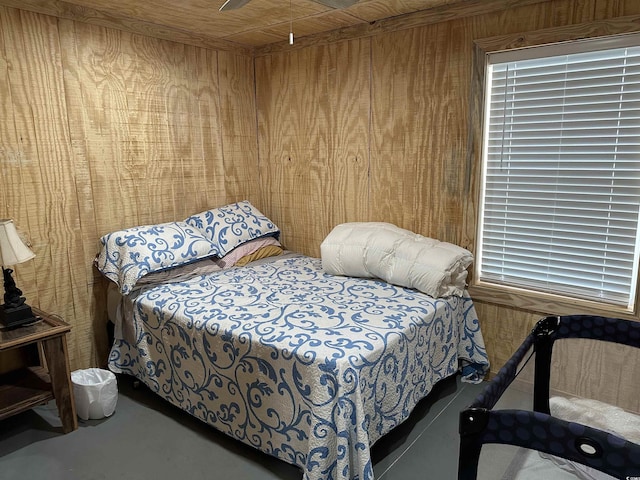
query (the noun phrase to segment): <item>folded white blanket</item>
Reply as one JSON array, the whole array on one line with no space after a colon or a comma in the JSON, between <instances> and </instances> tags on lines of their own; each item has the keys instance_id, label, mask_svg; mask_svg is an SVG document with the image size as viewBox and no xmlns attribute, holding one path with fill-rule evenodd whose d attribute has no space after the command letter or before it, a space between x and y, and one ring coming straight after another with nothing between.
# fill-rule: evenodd
<instances>
[{"instance_id":1,"label":"folded white blanket","mask_svg":"<svg viewBox=\"0 0 640 480\"><path fill-rule=\"evenodd\" d=\"M379 278L396 285L417 289L433 297L441 297L455 295L461 296L466 288L467 267L473 262L473 257L469 251L453 244L432 239L398 227L389 223L377 222L356 222L341 224L334 228L321 244L322 268L329 274L346 276Z\"/></svg>"}]
</instances>

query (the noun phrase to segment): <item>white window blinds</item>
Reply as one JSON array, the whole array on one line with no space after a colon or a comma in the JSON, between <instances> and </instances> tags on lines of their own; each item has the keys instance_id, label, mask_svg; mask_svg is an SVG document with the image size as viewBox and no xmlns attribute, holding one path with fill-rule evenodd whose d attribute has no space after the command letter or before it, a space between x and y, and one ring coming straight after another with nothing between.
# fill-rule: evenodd
<instances>
[{"instance_id":1,"label":"white window blinds","mask_svg":"<svg viewBox=\"0 0 640 480\"><path fill-rule=\"evenodd\" d=\"M487 73L487 85L484 146L484 178L478 258L480 280L599 301L633 308L638 270L639 241L638 228L640 197L640 46L627 47L498 62L490 58Z\"/></svg>"}]
</instances>

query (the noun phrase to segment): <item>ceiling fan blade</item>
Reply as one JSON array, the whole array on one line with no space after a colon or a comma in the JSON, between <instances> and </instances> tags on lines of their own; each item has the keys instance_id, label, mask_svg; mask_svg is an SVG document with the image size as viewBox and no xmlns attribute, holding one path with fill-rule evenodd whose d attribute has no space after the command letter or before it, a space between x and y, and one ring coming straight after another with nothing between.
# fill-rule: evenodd
<instances>
[{"instance_id":1,"label":"ceiling fan blade","mask_svg":"<svg viewBox=\"0 0 640 480\"><path fill-rule=\"evenodd\" d=\"M314 2L333 8L340 9L349 7L353 5L359 1L357 0L313 0Z\"/></svg>"},{"instance_id":2,"label":"ceiling fan blade","mask_svg":"<svg viewBox=\"0 0 640 480\"><path fill-rule=\"evenodd\" d=\"M220 7L219 11L221 11L232 10L237 9L245 5L251 1L252 0L226 0L226 2Z\"/></svg>"}]
</instances>

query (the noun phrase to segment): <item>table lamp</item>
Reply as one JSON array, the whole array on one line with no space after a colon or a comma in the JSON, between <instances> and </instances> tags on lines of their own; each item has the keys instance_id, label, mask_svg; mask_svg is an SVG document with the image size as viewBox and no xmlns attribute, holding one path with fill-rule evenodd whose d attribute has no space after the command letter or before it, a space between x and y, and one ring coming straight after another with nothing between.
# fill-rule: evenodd
<instances>
[{"instance_id":1,"label":"table lamp","mask_svg":"<svg viewBox=\"0 0 640 480\"><path fill-rule=\"evenodd\" d=\"M16 285L12 276L13 270L5 267L12 266L29 260L35 257L35 254L23 243L18 234L15 226L12 220L6 219L0 220L0 263L2 266L4 281L4 303L0 308L0 323L7 328L12 328L36 320L31 308L25 302L25 297L22 297L22 292Z\"/></svg>"}]
</instances>

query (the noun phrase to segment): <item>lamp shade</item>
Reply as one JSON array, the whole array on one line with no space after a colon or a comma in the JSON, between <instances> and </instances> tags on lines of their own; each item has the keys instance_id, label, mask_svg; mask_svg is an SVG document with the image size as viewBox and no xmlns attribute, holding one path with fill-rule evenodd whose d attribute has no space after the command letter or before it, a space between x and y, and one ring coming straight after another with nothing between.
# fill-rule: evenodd
<instances>
[{"instance_id":1,"label":"lamp shade","mask_svg":"<svg viewBox=\"0 0 640 480\"><path fill-rule=\"evenodd\" d=\"M23 243L18 234L15 226L12 220L3 218L0 222L0 264L3 266L9 266L18 264L34 258L35 254Z\"/></svg>"}]
</instances>

